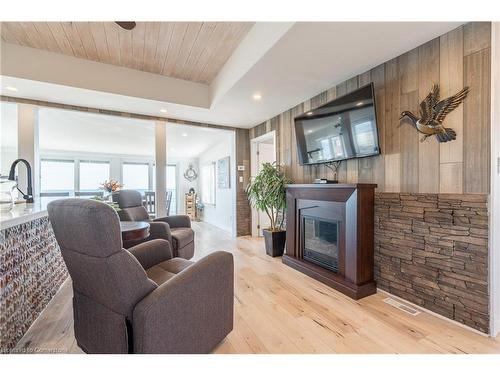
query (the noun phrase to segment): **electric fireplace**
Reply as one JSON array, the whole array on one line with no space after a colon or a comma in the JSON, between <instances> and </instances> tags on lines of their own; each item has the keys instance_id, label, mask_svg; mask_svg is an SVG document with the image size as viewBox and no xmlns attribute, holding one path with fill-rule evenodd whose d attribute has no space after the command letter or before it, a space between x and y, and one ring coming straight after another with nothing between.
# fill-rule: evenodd
<instances>
[{"instance_id":1,"label":"electric fireplace","mask_svg":"<svg viewBox=\"0 0 500 375\"><path fill-rule=\"evenodd\" d=\"M373 253L374 241L374 191L376 184L303 184L303 185L287 185L287 217L286 252L283 256L284 263L324 283L355 299L375 293L376 287L374 280L374 257Z\"/></svg>"}]
</instances>

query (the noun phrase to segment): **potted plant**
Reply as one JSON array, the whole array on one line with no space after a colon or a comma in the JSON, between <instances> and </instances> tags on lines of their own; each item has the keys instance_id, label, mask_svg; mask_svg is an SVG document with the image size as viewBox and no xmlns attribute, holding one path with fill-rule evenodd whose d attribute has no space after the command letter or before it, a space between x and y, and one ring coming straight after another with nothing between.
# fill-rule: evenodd
<instances>
[{"instance_id":1,"label":"potted plant","mask_svg":"<svg viewBox=\"0 0 500 375\"><path fill-rule=\"evenodd\" d=\"M118 204L118 203L111 201L106 198L101 197L97 196L94 196L89 199L92 200L104 203L111 207L112 208L117 212L120 212L121 210Z\"/></svg>"},{"instance_id":2,"label":"potted plant","mask_svg":"<svg viewBox=\"0 0 500 375\"><path fill-rule=\"evenodd\" d=\"M265 239L266 253L274 257L282 255L284 250L286 235L286 231L282 230L284 211L286 207L286 195L285 186L291 182L283 173L280 167L274 163L264 163L260 172L252 179L247 187L246 191L250 204L258 210L266 213L270 220L270 227L262 230Z\"/></svg>"}]
</instances>

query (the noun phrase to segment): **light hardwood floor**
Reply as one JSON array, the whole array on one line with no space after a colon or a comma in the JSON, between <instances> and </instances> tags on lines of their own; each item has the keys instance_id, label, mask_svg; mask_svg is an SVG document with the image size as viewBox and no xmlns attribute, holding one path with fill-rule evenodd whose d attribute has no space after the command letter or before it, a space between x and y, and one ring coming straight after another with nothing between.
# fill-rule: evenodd
<instances>
[{"instance_id":1,"label":"light hardwood floor","mask_svg":"<svg viewBox=\"0 0 500 375\"><path fill-rule=\"evenodd\" d=\"M416 316L412 316L383 302L388 295L381 293L355 301L316 281L282 264L280 258L271 258L265 255L263 240L249 237L232 238L226 233L205 223L194 223L196 234L196 260L214 250L225 250L234 254L235 266L235 319L233 332L215 349L214 353L500 353L500 340L491 339L424 312ZM82 353L75 341L72 325L71 285L68 280L16 347L20 351L74 353ZM295 283L298 278L302 283Z\"/></svg>"}]
</instances>

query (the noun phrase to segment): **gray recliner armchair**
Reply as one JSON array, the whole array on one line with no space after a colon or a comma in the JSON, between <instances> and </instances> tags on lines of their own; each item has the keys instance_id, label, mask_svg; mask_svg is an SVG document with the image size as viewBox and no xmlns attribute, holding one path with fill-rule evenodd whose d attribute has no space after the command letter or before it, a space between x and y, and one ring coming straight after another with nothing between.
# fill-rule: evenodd
<instances>
[{"instance_id":1,"label":"gray recliner armchair","mask_svg":"<svg viewBox=\"0 0 500 375\"><path fill-rule=\"evenodd\" d=\"M49 218L73 283L73 293L74 329L77 342L81 349L88 353L208 353L233 329L233 255L226 252L215 252L194 263L181 258L174 258L168 241L159 239L146 242L126 250L122 248L119 220L116 212L106 204L90 200L64 199L50 202L48 206Z\"/></svg>"},{"instance_id":2,"label":"gray recliner armchair","mask_svg":"<svg viewBox=\"0 0 500 375\"><path fill-rule=\"evenodd\" d=\"M191 228L191 222L189 217L185 215L175 215L151 220L146 209L142 204L142 197L139 191L133 190L122 190L117 192L113 193L113 201L117 203L122 211L118 212L121 221L146 221L150 222L150 236L145 240L128 243L126 247L133 246L139 243L153 239L165 239L171 243L174 257L181 257L187 259L191 259L194 254L194 232Z\"/></svg>"}]
</instances>

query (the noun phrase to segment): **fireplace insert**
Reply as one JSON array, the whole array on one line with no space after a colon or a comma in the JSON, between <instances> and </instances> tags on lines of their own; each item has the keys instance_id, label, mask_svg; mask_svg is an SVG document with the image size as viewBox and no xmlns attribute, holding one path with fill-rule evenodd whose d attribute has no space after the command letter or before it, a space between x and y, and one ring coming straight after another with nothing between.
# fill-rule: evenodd
<instances>
[{"instance_id":1,"label":"fireplace insert","mask_svg":"<svg viewBox=\"0 0 500 375\"><path fill-rule=\"evenodd\" d=\"M338 258L339 256L338 245L340 221L336 220L329 220L322 218L306 215L301 215L302 221L301 227L303 243L303 259L328 269L334 272L338 272Z\"/></svg>"}]
</instances>

